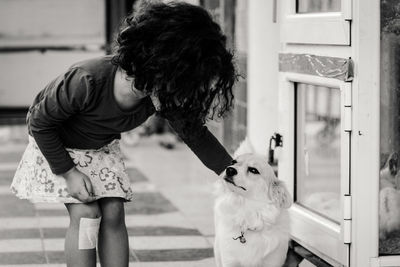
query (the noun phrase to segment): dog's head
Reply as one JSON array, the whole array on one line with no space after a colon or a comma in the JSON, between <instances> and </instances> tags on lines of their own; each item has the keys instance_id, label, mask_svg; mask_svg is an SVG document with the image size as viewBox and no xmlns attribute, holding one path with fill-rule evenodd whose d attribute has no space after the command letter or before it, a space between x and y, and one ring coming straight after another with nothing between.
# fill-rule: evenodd
<instances>
[{"instance_id":1,"label":"dog's head","mask_svg":"<svg viewBox=\"0 0 400 267\"><path fill-rule=\"evenodd\" d=\"M237 157L226 169L221 175L221 176L224 181L227 188L234 193L239 195L247 199L269 202L273 203L280 208L289 208L292 203L291 197L283 182L277 179L271 166L267 162L266 157L254 154L244 154Z\"/></svg>"},{"instance_id":2,"label":"dog's head","mask_svg":"<svg viewBox=\"0 0 400 267\"><path fill-rule=\"evenodd\" d=\"M400 180L399 167L399 156L397 152L394 152L390 154L381 170L380 171L380 177L381 181L384 180L388 183L393 187L397 189L399 189L400 183L399 178Z\"/></svg>"}]
</instances>

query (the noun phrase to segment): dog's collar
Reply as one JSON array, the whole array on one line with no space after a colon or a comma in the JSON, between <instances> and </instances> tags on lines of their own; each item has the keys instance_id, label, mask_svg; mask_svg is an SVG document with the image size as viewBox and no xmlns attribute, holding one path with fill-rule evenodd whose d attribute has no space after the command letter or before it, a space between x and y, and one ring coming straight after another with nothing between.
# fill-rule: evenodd
<instances>
[{"instance_id":1,"label":"dog's collar","mask_svg":"<svg viewBox=\"0 0 400 267\"><path fill-rule=\"evenodd\" d=\"M238 240L242 243L244 243L242 244L246 243L246 240L244 236L244 232L242 231L241 230L241 235L235 238L233 236L233 240Z\"/></svg>"},{"instance_id":2,"label":"dog's collar","mask_svg":"<svg viewBox=\"0 0 400 267\"><path fill-rule=\"evenodd\" d=\"M236 237L233 237L233 240L238 240L243 244L247 242L247 241L244 235L245 232L243 231L242 230L240 236ZM249 228L245 231L255 231L257 230L253 230Z\"/></svg>"}]
</instances>

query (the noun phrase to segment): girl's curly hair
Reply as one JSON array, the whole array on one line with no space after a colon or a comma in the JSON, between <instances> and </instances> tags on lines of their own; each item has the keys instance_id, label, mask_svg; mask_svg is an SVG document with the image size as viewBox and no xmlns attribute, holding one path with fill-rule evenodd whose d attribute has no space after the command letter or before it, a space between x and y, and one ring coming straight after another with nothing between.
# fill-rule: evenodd
<instances>
[{"instance_id":1,"label":"girl's curly hair","mask_svg":"<svg viewBox=\"0 0 400 267\"><path fill-rule=\"evenodd\" d=\"M222 32L220 26L215 22L207 11L200 7L180 2L172 2L168 3L149 3L126 18L122 29L117 37L117 44L113 62L124 70L127 75L134 78L133 86L137 89L157 96L161 104L160 114L167 118L173 115L187 121L200 121L204 123L215 116L222 117L232 108L233 102L232 88L238 76L233 61L233 55L226 47L226 37Z\"/></svg>"}]
</instances>

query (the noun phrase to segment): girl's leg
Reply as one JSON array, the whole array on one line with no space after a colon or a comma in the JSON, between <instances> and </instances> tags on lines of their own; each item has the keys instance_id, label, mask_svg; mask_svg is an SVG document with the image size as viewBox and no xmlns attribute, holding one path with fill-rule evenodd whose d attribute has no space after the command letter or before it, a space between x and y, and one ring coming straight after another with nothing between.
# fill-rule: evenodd
<instances>
[{"instance_id":1,"label":"girl's leg","mask_svg":"<svg viewBox=\"0 0 400 267\"><path fill-rule=\"evenodd\" d=\"M93 203L79 204L65 204L69 213L70 217L70 224L66 234L65 245L66 262L68 267L96 267L96 249L83 249L79 250L78 246L79 242L79 226L81 218L97 218L101 217L101 211L97 202L91 202Z\"/></svg>"},{"instance_id":2,"label":"girl's leg","mask_svg":"<svg viewBox=\"0 0 400 267\"><path fill-rule=\"evenodd\" d=\"M99 233L99 239L98 246L100 262L102 267L127 267L129 262L129 249L127 229L125 223L124 202L122 198L107 197L98 200L99 205L102 213L102 218Z\"/></svg>"}]
</instances>

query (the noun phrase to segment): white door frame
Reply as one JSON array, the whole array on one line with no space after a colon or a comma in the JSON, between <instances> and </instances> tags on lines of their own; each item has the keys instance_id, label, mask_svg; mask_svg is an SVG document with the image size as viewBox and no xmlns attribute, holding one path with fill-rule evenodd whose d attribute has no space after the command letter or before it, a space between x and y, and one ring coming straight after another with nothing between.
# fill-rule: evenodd
<instances>
[{"instance_id":1,"label":"white door frame","mask_svg":"<svg viewBox=\"0 0 400 267\"><path fill-rule=\"evenodd\" d=\"M345 106L351 107L351 83L335 79L302 74L281 72L280 74L279 97L279 113L280 133L283 135L284 143L279 161L279 178L285 181L292 195L294 195L296 190L294 182L295 180L295 123L295 83L303 83L340 89L341 95L341 174L340 181L341 185L340 202L342 218L340 224L336 223L313 212L295 203L290 210L291 220L291 235L294 240L314 253L334 265L341 264L348 267L349 255L349 245L351 238L351 211L349 199L344 195L350 195L350 170L349 166L350 158L350 137L349 131L351 131L351 114Z\"/></svg>"},{"instance_id":2,"label":"white door frame","mask_svg":"<svg viewBox=\"0 0 400 267\"><path fill-rule=\"evenodd\" d=\"M350 45L351 41L350 28L350 22L352 19L352 0L341 0L341 10L337 12L306 13L302 14L296 13L296 0L284 0L282 3L282 23L281 40L287 43L316 44L333 45Z\"/></svg>"}]
</instances>

